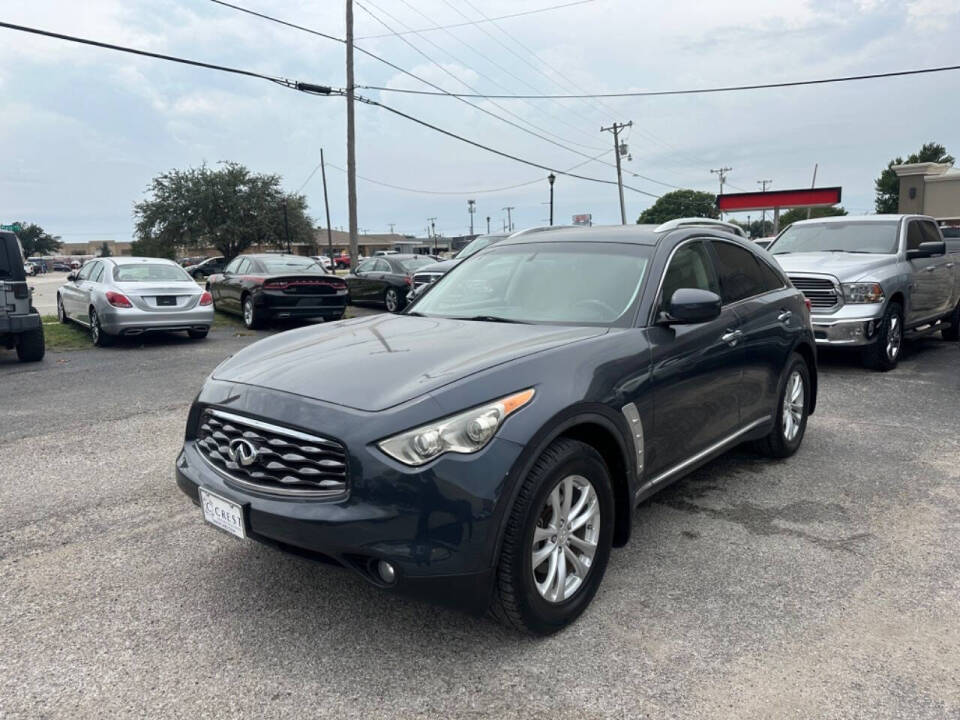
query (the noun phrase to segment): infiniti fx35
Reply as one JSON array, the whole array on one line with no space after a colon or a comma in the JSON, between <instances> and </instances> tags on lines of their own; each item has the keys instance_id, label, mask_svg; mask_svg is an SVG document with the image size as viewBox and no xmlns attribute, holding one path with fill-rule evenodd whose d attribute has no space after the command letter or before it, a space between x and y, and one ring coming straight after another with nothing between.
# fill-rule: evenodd
<instances>
[{"instance_id":1,"label":"infiniti fx35","mask_svg":"<svg viewBox=\"0 0 960 720\"><path fill-rule=\"evenodd\" d=\"M252 344L216 367L191 407L182 451L176 461L177 484L200 506L207 521L234 535L345 566L376 586L492 615L523 632L548 635L572 622L594 598L613 547L628 544L634 507L647 497L737 444L750 440L766 455L786 459L800 446L818 392L815 347L806 302L766 253L742 238L708 227L655 228L630 226L546 232L503 240L461 263L402 314L371 316L285 332Z\"/></svg>"}]
</instances>

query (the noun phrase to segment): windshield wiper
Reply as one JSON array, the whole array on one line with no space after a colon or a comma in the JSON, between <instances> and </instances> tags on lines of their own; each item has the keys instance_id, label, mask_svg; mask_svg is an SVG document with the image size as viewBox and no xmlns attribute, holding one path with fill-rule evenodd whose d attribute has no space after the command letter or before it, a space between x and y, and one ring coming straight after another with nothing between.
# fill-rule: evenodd
<instances>
[{"instance_id":1,"label":"windshield wiper","mask_svg":"<svg viewBox=\"0 0 960 720\"><path fill-rule=\"evenodd\" d=\"M470 321L495 322L521 324L530 324L523 321L490 315L477 315L479 316L465 317L455 317L450 319L454 319Z\"/></svg>"}]
</instances>

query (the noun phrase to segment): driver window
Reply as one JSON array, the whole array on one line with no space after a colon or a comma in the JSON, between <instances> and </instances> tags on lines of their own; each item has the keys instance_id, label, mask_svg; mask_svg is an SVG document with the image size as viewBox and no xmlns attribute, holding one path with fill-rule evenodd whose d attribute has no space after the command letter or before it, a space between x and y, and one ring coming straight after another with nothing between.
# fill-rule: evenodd
<instances>
[{"instance_id":1,"label":"driver window","mask_svg":"<svg viewBox=\"0 0 960 720\"><path fill-rule=\"evenodd\" d=\"M374 261L373 271L378 272L382 272L387 273L392 271L388 262L381 259L379 259Z\"/></svg>"},{"instance_id":2,"label":"driver window","mask_svg":"<svg viewBox=\"0 0 960 720\"><path fill-rule=\"evenodd\" d=\"M99 266L99 262L90 262L85 265L81 269L78 274L78 280L87 280L91 274L95 267Z\"/></svg>"},{"instance_id":3,"label":"driver window","mask_svg":"<svg viewBox=\"0 0 960 720\"><path fill-rule=\"evenodd\" d=\"M919 249L920 244L925 241L921 226L921 223L917 221L912 221L908 224L907 241L907 249L910 250Z\"/></svg>"},{"instance_id":4,"label":"driver window","mask_svg":"<svg viewBox=\"0 0 960 720\"><path fill-rule=\"evenodd\" d=\"M676 251L671 259L663 280L661 296L661 306L669 301L676 290L684 288L702 289L719 294L719 287L705 243L697 241L684 244Z\"/></svg>"}]
</instances>

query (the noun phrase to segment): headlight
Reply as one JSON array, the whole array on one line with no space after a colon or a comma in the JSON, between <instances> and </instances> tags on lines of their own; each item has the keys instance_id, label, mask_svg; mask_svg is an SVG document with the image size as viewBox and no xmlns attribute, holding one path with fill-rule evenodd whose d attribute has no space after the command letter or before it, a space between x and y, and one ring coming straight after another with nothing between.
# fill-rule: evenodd
<instances>
[{"instance_id":1,"label":"headlight","mask_svg":"<svg viewBox=\"0 0 960 720\"><path fill-rule=\"evenodd\" d=\"M882 303L885 299L881 286L876 283L844 283L842 287L844 298L847 303Z\"/></svg>"},{"instance_id":2,"label":"headlight","mask_svg":"<svg viewBox=\"0 0 960 720\"><path fill-rule=\"evenodd\" d=\"M377 446L389 456L409 466L423 465L441 454L449 452L468 454L477 452L489 443L505 419L514 412L529 403L534 395L535 389L531 388L483 405L380 441Z\"/></svg>"}]
</instances>

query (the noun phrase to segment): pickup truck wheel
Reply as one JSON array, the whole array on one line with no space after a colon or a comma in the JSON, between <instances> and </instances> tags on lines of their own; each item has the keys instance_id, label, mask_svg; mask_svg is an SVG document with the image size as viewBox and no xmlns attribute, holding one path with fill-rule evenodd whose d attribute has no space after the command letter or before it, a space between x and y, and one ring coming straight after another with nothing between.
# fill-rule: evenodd
<instances>
[{"instance_id":1,"label":"pickup truck wheel","mask_svg":"<svg viewBox=\"0 0 960 720\"><path fill-rule=\"evenodd\" d=\"M892 301L888 306L881 321L875 342L866 348L863 355L864 363L868 368L882 372L890 371L897 366L901 352L903 340L903 312L900 304Z\"/></svg>"},{"instance_id":2,"label":"pickup truck wheel","mask_svg":"<svg viewBox=\"0 0 960 720\"><path fill-rule=\"evenodd\" d=\"M754 443L756 450L767 457L784 458L794 455L802 442L807 422L811 384L809 369L804 359L797 353L790 358L780 391L778 404L775 413L775 422L770 434Z\"/></svg>"},{"instance_id":3,"label":"pickup truck wheel","mask_svg":"<svg viewBox=\"0 0 960 720\"><path fill-rule=\"evenodd\" d=\"M603 459L593 447L578 441L559 438L545 450L524 480L508 519L496 573L491 614L503 624L530 635L549 635L569 625L587 608L601 583L612 546L614 503L610 477Z\"/></svg>"},{"instance_id":4,"label":"pickup truck wheel","mask_svg":"<svg viewBox=\"0 0 960 720\"><path fill-rule=\"evenodd\" d=\"M22 362L35 362L43 359L45 352L45 341L42 326L37 328L21 333L18 339L16 349L18 360Z\"/></svg>"},{"instance_id":5,"label":"pickup truck wheel","mask_svg":"<svg viewBox=\"0 0 960 720\"><path fill-rule=\"evenodd\" d=\"M960 340L960 301L951 314L949 319L950 325L942 329L941 330L941 335L944 340L951 341L956 341Z\"/></svg>"}]
</instances>

